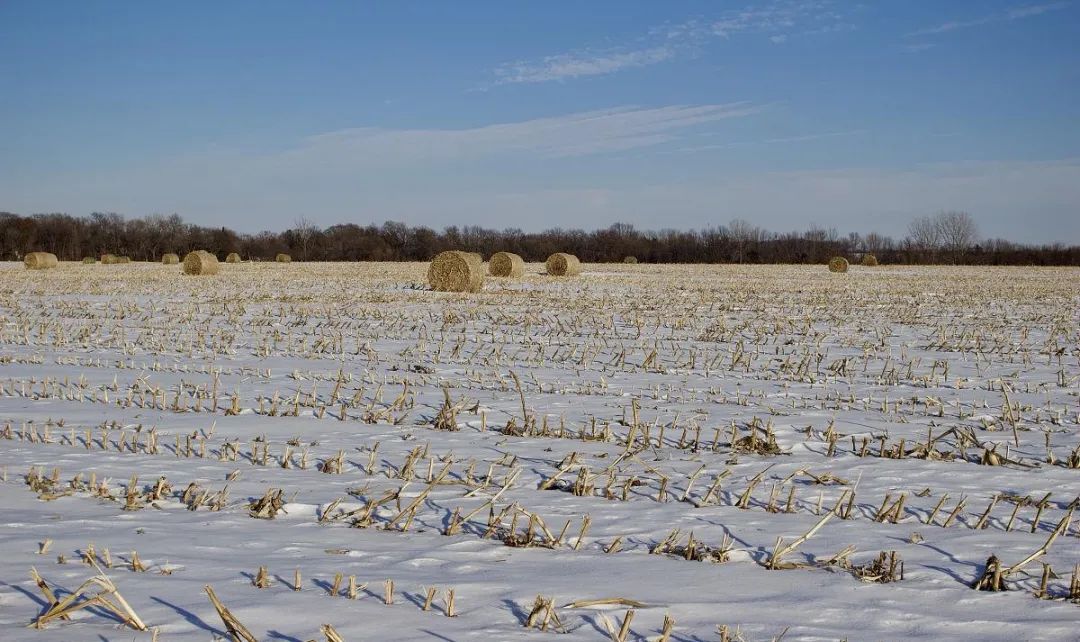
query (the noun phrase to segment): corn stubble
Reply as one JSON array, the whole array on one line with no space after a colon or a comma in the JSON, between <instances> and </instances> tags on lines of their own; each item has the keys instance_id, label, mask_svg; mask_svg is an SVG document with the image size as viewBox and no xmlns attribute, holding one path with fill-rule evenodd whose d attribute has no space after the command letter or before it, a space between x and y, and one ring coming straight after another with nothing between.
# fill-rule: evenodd
<instances>
[{"instance_id":1,"label":"corn stubble","mask_svg":"<svg viewBox=\"0 0 1080 642\"><path fill-rule=\"evenodd\" d=\"M642 552L657 564L704 563L672 568L790 575L889 585L919 583L904 567L909 549L963 532L1010 544L1013 533L1041 535L1043 545L990 555L969 586L980 591L1028 590L1037 599L1080 602L1073 495L1035 478L1080 469L1075 401L1078 385L1075 271L1022 272L957 268L894 270L864 258L857 266L767 267L592 266L585 272L572 255L553 256L545 274L529 273L514 255L494 257L488 270L501 278L477 296L452 298L415 287L427 265L219 264L203 252L184 260L185 272L215 279L184 278L169 261L122 272L84 268L14 275L15 291L26 297L56 297L47 315L8 294L0 294L9 321L0 331L0 344L54 348L67 377L52 371L0 378L0 400L50 403L111 416L96 422L0 418L0 440L28 450L49 448L125 461L224 466L228 476L171 479L130 468L121 475L25 464L12 476L42 504L84 502L141 518L175 504L207 518L245 513L263 529L356 528L403 545L453 538L483 542L507 553L630 564ZM588 608L618 608L591 621L610 640L675 639L676 604L653 603L647 583L620 597L585 596L562 605L532 582L514 586L526 628L554 634L575 629ZM243 588L269 598L316 593L337 608L371 604L456 617L455 590L427 585L411 596L403 579L374 575L375 600L350 566L304 568L320 587L312 592L294 563L291 580L271 580L268 560L259 560ZM33 622L39 628L97 606L138 631L147 628L103 571L70 592L59 591L32 571L47 606ZM89 546L60 546L60 559L102 570L168 575L174 567ZM483 287L483 262L469 253L451 253L426 274L435 290L475 293ZM949 480L889 485L860 481L863 470L903 471L909 465L928 470L966 469L992 484L977 491ZM232 640L258 639L206 584L210 605ZM864 528L877 545L864 557L840 535ZM238 435L233 426L245 417L291 430ZM60 294L116 296L92 314ZM118 335L129 341L126 358L108 362L91 355L116 348ZM286 511L299 495L321 507L309 518ZM283 357L311 364L286 373L264 364ZM623 508L672 519L661 525L627 518ZM356 434L377 428L403 438L363 442ZM35 357L19 352L3 362L35 369ZM744 639L739 625L718 627L720 640ZM164 417L159 427L130 422L134 413ZM488 452L468 450L469 439L490 438ZM950 551L971 565L987 553ZM180 420L199 419L199 431L171 427ZM318 632L331 642L343 637L327 623ZM55 544L45 538L35 552L45 557ZM762 535L744 527L746 518L760 523ZM1000 314L972 315L990 305Z\"/></svg>"}]
</instances>

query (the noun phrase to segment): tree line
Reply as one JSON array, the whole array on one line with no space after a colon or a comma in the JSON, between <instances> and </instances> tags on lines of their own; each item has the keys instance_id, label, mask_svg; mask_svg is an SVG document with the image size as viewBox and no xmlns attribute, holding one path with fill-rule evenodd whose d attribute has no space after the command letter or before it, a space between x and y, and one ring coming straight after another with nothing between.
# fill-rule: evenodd
<instances>
[{"instance_id":1,"label":"tree line","mask_svg":"<svg viewBox=\"0 0 1080 642\"><path fill-rule=\"evenodd\" d=\"M440 230L390 221L379 225L338 224L323 228L299 218L289 230L245 234L223 227L207 227L185 222L179 215L153 215L130 219L114 213L95 213L82 217L59 213L22 215L0 211L0 260L19 260L30 251L50 251L62 260L77 260L106 253L129 256L136 261L157 261L167 251L182 255L194 249L205 249L221 257L236 251L246 260L272 260L277 253L288 253L296 260L325 261L426 261L442 250L455 249L478 252L486 257L499 250L518 253L527 261L542 261L553 252L570 252L586 262L618 262L630 257L649 263L823 263L835 255L857 260L864 254L873 254L881 263L1073 266L1080 265L1080 244L1021 244L1002 239L980 239L974 219L965 212L942 212L912 220L906 237L898 240L876 232L840 234L836 229L811 225L806 231L774 233L741 219L699 230L641 231L624 222L594 231L557 228L535 233L513 228L496 230L473 226L453 226Z\"/></svg>"}]
</instances>

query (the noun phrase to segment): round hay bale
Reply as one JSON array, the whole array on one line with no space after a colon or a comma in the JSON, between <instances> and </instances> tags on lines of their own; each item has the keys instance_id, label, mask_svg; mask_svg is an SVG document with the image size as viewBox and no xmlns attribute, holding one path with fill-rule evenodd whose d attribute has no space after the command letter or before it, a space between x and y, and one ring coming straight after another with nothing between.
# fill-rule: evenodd
<instances>
[{"instance_id":1,"label":"round hay bale","mask_svg":"<svg viewBox=\"0 0 1080 642\"><path fill-rule=\"evenodd\" d=\"M98 260L93 257L89 256L83 258L82 263L85 264L96 264Z\"/></svg>"},{"instance_id":2,"label":"round hay bale","mask_svg":"<svg viewBox=\"0 0 1080 642\"><path fill-rule=\"evenodd\" d=\"M175 265L180 263L179 258L177 254L173 253L165 253L162 257L162 263L166 265Z\"/></svg>"},{"instance_id":3,"label":"round hay bale","mask_svg":"<svg viewBox=\"0 0 1080 642\"><path fill-rule=\"evenodd\" d=\"M845 273L848 271L849 263L844 257L832 257L828 263L828 268L830 272L837 273Z\"/></svg>"},{"instance_id":4,"label":"round hay bale","mask_svg":"<svg viewBox=\"0 0 1080 642\"><path fill-rule=\"evenodd\" d=\"M477 292L481 290L483 282L483 266L478 254L460 251L447 251L439 254L432 260L427 275L428 281L433 290L449 292Z\"/></svg>"},{"instance_id":5,"label":"round hay bale","mask_svg":"<svg viewBox=\"0 0 1080 642\"><path fill-rule=\"evenodd\" d=\"M215 255L202 250L197 250L187 254L183 261L183 270L185 274L192 275L213 275L219 273L219 263Z\"/></svg>"},{"instance_id":6,"label":"round hay bale","mask_svg":"<svg viewBox=\"0 0 1080 642\"><path fill-rule=\"evenodd\" d=\"M878 266L879 263L875 255L870 253L865 253L862 257L860 263L862 266L873 267Z\"/></svg>"},{"instance_id":7,"label":"round hay bale","mask_svg":"<svg viewBox=\"0 0 1080 642\"><path fill-rule=\"evenodd\" d=\"M111 253L101 254L100 263L107 265L111 265L117 263L117 257Z\"/></svg>"},{"instance_id":8,"label":"round hay bale","mask_svg":"<svg viewBox=\"0 0 1080 642\"><path fill-rule=\"evenodd\" d=\"M546 269L548 274L554 276L576 276L581 274L581 265L579 260L576 256L565 253L555 253L548 257L546 261Z\"/></svg>"},{"instance_id":9,"label":"round hay bale","mask_svg":"<svg viewBox=\"0 0 1080 642\"><path fill-rule=\"evenodd\" d=\"M24 263L27 269L46 269L58 267L58 260L54 253L42 252L30 252L24 256Z\"/></svg>"},{"instance_id":10,"label":"round hay bale","mask_svg":"<svg viewBox=\"0 0 1080 642\"><path fill-rule=\"evenodd\" d=\"M281 263L290 263L292 260L290 255L284 253L280 253L275 256L275 261Z\"/></svg>"},{"instance_id":11,"label":"round hay bale","mask_svg":"<svg viewBox=\"0 0 1080 642\"><path fill-rule=\"evenodd\" d=\"M517 278L524 275L524 262L521 256L517 254L508 252L498 252L493 254L489 262L489 275L497 277L510 277Z\"/></svg>"},{"instance_id":12,"label":"round hay bale","mask_svg":"<svg viewBox=\"0 0 1080 642\"><path fill-rule=\"evenodd\" d=\"M623 260L624 265L625 264L636 264L639 262L638 261L637 257L633 256L626 256Z\"/></svg>"},{"instance_id":13,"label":"round hay bale","mask_svg":"<svg viewBox=\"0 0 1080 642\"><path fill-rule=\"evenodd\" d=\"M133 262L129 256L123 255L125 256L121 256L117 257L117 263L125 264Z\"/></svg>"},{"instance_id":14,"label":"round hay bale","mask_svg":"<svg viewBox=\"0 0 1080 642\"><path fill-rule=\"evenodd\" d=\"M233 263L233 264L243 262L239 254L235 252L232 252L227 255L226 259L226 263Z\"/></svg>"}]
</instances>

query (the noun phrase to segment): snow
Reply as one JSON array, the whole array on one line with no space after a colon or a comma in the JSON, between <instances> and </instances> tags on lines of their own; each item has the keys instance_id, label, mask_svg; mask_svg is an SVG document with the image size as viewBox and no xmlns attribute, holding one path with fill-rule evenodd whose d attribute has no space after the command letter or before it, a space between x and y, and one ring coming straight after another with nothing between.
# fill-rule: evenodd
<instances>
[{"instance_id":1,"label":"snow","mask_svg":"<svg viewBox=\"0 0 1080 642\"><path fill-rule=\"evenodd\" d=\"M1009 567L1036 551L1069 513L1080 490L1080 469L1066 465L1080 441L1080 269L858 267L836 276L821 266L591 266L578 279L550 279L533 265L523 280L489 279L477 296L424 291L424 264L225 265L215 277L182 277L172 265L65 265L43 272L0 263L0 431L10 427L10 439L0 438L0 638L7 640L151 640L95 607L28 629L47 604L29 574L33 566L61 597L97 573L79 558L90 544L124 598L161 641L228 639L203 589L206 584L259 640L323 640L319 626L330 623L345 640L610 640L604 617L619 627L627 606L566 607L574 601L618 597L638 601L627 640L659 640L665 614L675 620L671 641L719 640L719 624L749 640L1080 640L1080 606L1067 598L1073 569L1080 561L1080 510L1045 555L1007 578L1005 593L971 589L991 553ZM842 565L824 563L849 545L855 566L894 550L903 561L903 579L887 583L864 582ZM674 529L709 547L732 544L722 564L649 552ZM799 568L766 569L779 536L789 543L816 525L849 490L856 494L848 520L836 515L785 559ZM536 515L560 543L520 548L504 543L514 512L519 537ZM772 431L779 453L732 452L730 436L748 437L751 423ZM537 596L553 597L563 631L527 629L524 624ZM283 489L285 504L273 519L253 519L248 505L272 488ZM218 511L205 504L192 511L180 497L192 482L211 496L228 489ZM44 498L25 481L31 468L60 480ZM928 441L944 456L891 458L902 439L908 454ZM393 494L362 528L349 523L371 502ZM446 391L457 430L436 429ZM583 496L569 492L585 465L595 490ZM524 436L522 400L511 373L517 374L534 432ZM452 535L444 534L456 511L475 514ZM507 509L500 531L487 534L489 512ZM173 489L152 501L146 493L163 476ZM1036 599L1044 562L1053 569L1044 599ZM267 567L272 585L259 590L252 581L260 566ZM896 522L874 518L904 496ZM137 476L135 510L124 510L131 476ZM456 617L445 615L445 589L454 589ZM345 595L349 575L364 587L353 600ZM341 474L319 471L342 452ZM538 488L570 460L554 489ZM425 587L439 588L431 609L424 611ZM109 499L85 486L108 479ZM992 446L1005 465L981 465ZM147 571L130 570L131 551L137 551ZM394 604L384 604L386 579L394 582ZM328 594L337 573L343 575L338 596ZM995 496L1000 496L981 528L975 528ZM303 575L301 591L292 590L295 568ZM534 521L537 542L548 538Z\"/></svg>"}]
</instances>

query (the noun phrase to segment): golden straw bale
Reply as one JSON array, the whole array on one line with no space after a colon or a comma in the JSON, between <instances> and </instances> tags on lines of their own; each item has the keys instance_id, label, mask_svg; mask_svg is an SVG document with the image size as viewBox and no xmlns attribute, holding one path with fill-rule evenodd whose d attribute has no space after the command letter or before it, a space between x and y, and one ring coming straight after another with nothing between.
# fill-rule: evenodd
<instances>
[{"instance_id":1,"label":"golden straw bale","mask_svg":"<svg viewBox=\"0 0 1080 642\"><path fill-rule=\"evenodd\" d=\"M217 258L211 253L201 250L197 250L191 252L186 255L183 261L183 270L185 274L194 275L213 275L218 273L220 267Z\"/></svg>"},{"instance_id":2,"label":"golden straw bale","mask_svg":"<svg viewBox=\"0 0 1080 642\"><path fill-rule=\"evenodd\" d=\"M290 263L292 260L290 255L283 253L278 253L275 258L275 261L281 263Z\"/></svg>"},{"instance_id":3,"label":"golden straw bale","mask_svg":"<svg viewBox=\"0 0 1080 642\"><path fill-rule=\"evenodd\" d=\"M457 292L477 292L481 290L483 282L483 268L480 256L474 253L459 251L447 251L439 254L432 260L427 275L430 286L436 291Z\"/></svg>"},{"instance_id":4,"label":"golden straw bale","mask_svg":"<svg viewBox=\"0 0 1080 642\"><path fill-rule=\"evenodd\" d=\"M879 264L878 260L874 254L869 253L865 253L862 257L860 263L862 266L873 267L878 266Z\"/></svg>"},{"instance_id":5,"label":"golden straw bale","mask_svg":"<svg viewBox=\"0 0 1080 642\"><path fill-rule=\"evenodd\" d=\"M548 257L546 264L546 269L548 274L554 276L576 276L581 274L581 265L579 260L576 256L565 253L555 253Z\"/></svg>"},{"instance_id":6,"label":"golden straw bale","mask_svg":"<svg viewBox=\"0 0 1080 642\"><path fill-rule=\"evenodd\" d=\"M55 254L47 252L30 252L24 256L24 263L27 269L43 269L56 268L58 265L58 260Z\"/></svg>"},{"instance_id":7,"label":"golden straw bale","mask_svg":"<svg viewBox=\"0 0 1080 642\"><path fill-rule=\"evenodd\" d=\"M844 273L848 271L849 263L844 257L833 257L828 263L828 268L830 272L837 273Z\"/></svg>"},{"instance_id":8,"label":"golden straw bale","mask_svg":"<svg viewBox=\"0 0 1080 642\"><path fill-rule=\"evenodd\" d=\"M525 265L522 257L517 254L508 252L498 252L493 254L489 262L489 275L497 277L512 277L516 278L524 275L524 271Z\"/></svg>"},{"instance_id":9,"label":"golden straw bale","mask_svg":"<svg viewBox=\"0 0 1080 642\"><path fill-rule=\"evenodd\" d=\"M241 263L242 260L239 254L235 252L232 252L227 255L226 259L226 263Z\"/></svg>"},{"instance_id":10,"label":"golden straw bale","mask_svg":"<svg viewBox=\"0 0 1080 642\"><path fill-rule=\"evenodd\" d=\"M177 254L173 253L165 253L162 257L162 263L166 265L175 265L179 263L179 258Z\"/></svg>"}]
</instances>

